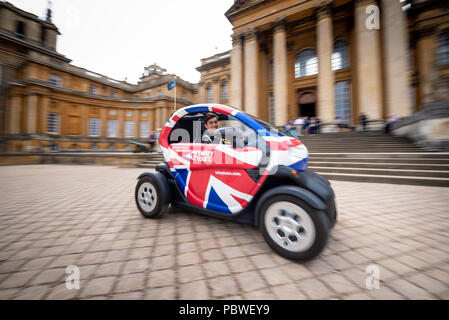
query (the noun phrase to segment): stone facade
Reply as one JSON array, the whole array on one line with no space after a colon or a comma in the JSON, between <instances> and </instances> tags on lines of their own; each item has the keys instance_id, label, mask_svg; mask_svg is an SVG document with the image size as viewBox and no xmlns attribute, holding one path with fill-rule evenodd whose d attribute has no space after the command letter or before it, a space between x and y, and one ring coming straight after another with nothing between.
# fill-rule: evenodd
<instances>
[{"instance_id":1,"label":"stone facade","mask_svg":"<svg viewBox=\"0 0 449 320\"><path fill-rule=\"evenodd\" d=\"M435 98L435 92L449 93L448 77L449 69L447 58L448 44L443 42L449 35L449 20L446 1L405 1L391 0L325 1L321 0L299 1L290 0L276 1L259 1L237 0L225 14L233 26L232 47L229 69L231 93L230 101L231 105L278 125L284 125L287 121L300 116L319 116L324 123L333 123L337 115L353 127L358 124L360 112L366 113L368 119L381 122L393 114L403 117L409 116L420 109L423 104L432 101L449 100L443 93ZM206 73L203 66L202 79Z\"/></svg>"},{"instance_id":2,"label":"stone facade","mask_svg":"<svg viewBox=\"0 0 449 320\"><path fill-rule=\"evenodd\" d=\"M134 148L126 142L130 140L145 142L151 132L157 132L164 124L174 109L174 90L167 91L167 83L176 78L177 84L177 108L183 107L194 103L198 100L198 86L183 80L155 64L147 66L137 85L115 80L94 72L71 65L70 60L56 51L56 42L59 31L51 20L50 10L45 21L6 2L0 2L0 56L1 78L0 120L1 151L16 152L40 149L47 150L53 148L75 150L83 149L108 150L125 150Z\"/></svg>"}]
</instances>

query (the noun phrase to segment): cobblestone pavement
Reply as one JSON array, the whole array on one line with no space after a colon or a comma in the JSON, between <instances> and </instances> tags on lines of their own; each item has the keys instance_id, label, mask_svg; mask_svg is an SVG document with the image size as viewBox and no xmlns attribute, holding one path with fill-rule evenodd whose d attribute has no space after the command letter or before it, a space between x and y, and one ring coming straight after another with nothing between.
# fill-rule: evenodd
<instances>
[{"instance_id":1,"label":"cobblestone pavement","mask_svg":"<svg viewBox=\"0 0 449 320\"><path fill-rule=\"evenodd\" d=\"M30 165L0 167L0 299L267 299L449 299L449 193L447 188L333 181L339 212L339 219L322 254L311 262L300 264L283 259L269 248L258 231L252 227L179 210L171 210L158 220L144 219L137 210L133 197L136 178L143 170L95 166ZM366 290L366 266L376 263L380 272L380 290ZM66 268L71 264L80 268L80 289L67 290L65 283L67 277Z\"/></svg>"}]
</instances>

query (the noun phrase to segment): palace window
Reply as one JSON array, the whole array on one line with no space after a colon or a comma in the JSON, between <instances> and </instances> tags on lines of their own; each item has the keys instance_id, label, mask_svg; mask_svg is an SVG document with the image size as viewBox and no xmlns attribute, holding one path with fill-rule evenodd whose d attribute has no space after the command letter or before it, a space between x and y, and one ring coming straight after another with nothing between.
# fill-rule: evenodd
<instances>
[{"instance_id":1,"label":"palace window","mask_svg":"<svg viewBox=\"0 0 449 320\"><path fill-rule=\"evenodd\" d=\"M90 85L89 88L89 93L92 94L96 94L94 95L98 94L98 88L92 85Z\"/></svg>"},{"instance_id":2,"label":"palace window","mask_svg":"<svg viewBox=\"0 0 449 320\"><path fill-rule=\"evenodd\" d=\"M147 117L148 113L146 112L142 112L142 117Z\"/></svg>"},{"instance_id":3,"label":"palace window","mask_svg":"<svg viewBox=\"0 0 449 320\"><path fill-rule=\"evenodd\" d=\"M47 122L47 133L52 134L59 134L60 132L60 115L55 113L48 113Z\"/></svg>"},{"instance_id":4,"label":"palace window","mask_svg":"<svg viewBox=\"0 0 449 320\"><path fill-rule=\"evenodd\" d=\"M128 138L134 137L134 121L125 121L125 137Z\"/></svg>"},{"instance_id":5,"label":"palace window","mask_svg":"<svg viewBox=\"0 0 449 320\"><path fill-rule=\"evenodd\" d=\"M111 97L117 97L117 93L115 92L111 92Z\"/></svg>"},{"instance_id":6,"label":"palace window","mask_svg":"<svg viewBox=\"0 0 449 320\"><path fill-rule=\"evenodd\" d=\"M98 118L89 118L88 127L88 135L94 137L96 137L100 136L100 119Z\"/></svg>"},{"instance_id":7,"label":"palace window","mask_svg":"<svg viewBox=\"0 0 449 320\"><path fill-rule=\"evenodd\" d=\"M133 113L132 111L127 111L126 114L127 117L132 117Z\"/></svg>"},{"instance_id":8,"label":"palace window","mask_svg":"<svg viewBox=\"0 0 449 320\"><path fill-rule=\"evenodd\" d=\"M222 98L221 96L222 102L224 102L228 100L228 83L225 79L222 83L221 87L222 91Z\"/></svg>"},{"instance_id":9,"label":"palace window","mask_svg":"<svg viewBox=\"0 0 449 320\"><path fill-rule=\"evenodd\" d=\"M208 85L206 89L206 93L207 95L206 97L207 103L211 103L212 101L212 89L211 85Z\"/></svg>"},{"instance_id":10,"label":"palace window","mask_svg":"<svg viewBox=\"0 0 449 320\"><path fill-rule=\"evenodd\" d=\"M335 114L343 123L349 124L350 120L350 85L349 81L335 82L335 104L336 110Z\"/></svg>"},{"instance_id":11,"label":"palace window","mask_svg":"<svg viewBox=\"0 0 449 320\"><path fill-rule=\"evenodd\" d=\"M116 115L116 110L109 110L109 115L114 116Z\"/></svg>"},{"instance_id":12,"label":"palace window","mask_svg":"<svg viewBox=\"0 0 449 320\"><path fill-rule=\"evenodd\" d=\"M46 29L44 25L41 25L41 44L45 45L46 39Z\"/></svg>"},{"instance_id":13,"label":"palace window","mask_svg":"<svg viewBox=\"0 0 449 320\"><path fill-rule=\"evenodd\" d=\"M19 38L24 39L25 37L25 23L22 21L17 21L16 30L16 34Z\"/></svg>"},{"instance_id":14,"label":"palace window","mask_svg":"<svg viewBox=\"0 0 449 320\"><path fill-rule=\"evenodd\" d=\"M349 65L348 53L348 49L346 41L344 39L340 39L335 42L334 47L334 51L332 55L332 70L338 70L347 68Z\"/></svg>"},{"instance_id":15,"label":"palace window","mask_svg":"<svg viewBox=\"0 0 449 320\"><path fill-rule=\"evenodd\" d=\"M437 53L437 64L438 66L442 66L449 65L449 31L444 32L446 33L441 34L438 36Z\"/></svg>"},{"instance_id":16,"label":"palace window","mask_svg":"<svg viewBox=\"0 0 449 320\"><path fill-rule=\"evenodd\" d=\"M140 136L143 138L145 138L149 136L149 130L148 121L141 121L140 124Z\"/></svg>"},{"instance_id":17,"label":"palace window","mask_svg":"<svg viewBox=\"0 0 449 320\"><path fill-rule=\"evenodd\" d=\"M318 73L318 60L316 56L315 50L311 48L307 48L299 52L296 57L295 70L295 78L303 77L305 76L314 75Z\"/></svg>"},{"instance_id":18,"label":"palace window","mask_svg":"<svg viewBox=\"0 0 449 320\"><path fill-rule=\"evenodd\" d=\"M108 120L108 137L114 138L118 136L117 120Z\"/></svg>"},{"instance_id":19,"label":"palace window","mask_svg":"<svg viewBox=\"0 0 449 320\"><path fill-rule=\"evenodd\" d=\"M50 74L49 77L49 81L51 85L59 87L62 87L62 81L61 77L53 74Z\"/></svg>"},{"instance_id":20,"label":"palace window","mask_svg":"<svg viewBox=\"0 0 449 320\"><path fill-rule=\"evenodd\" d=\"M273 93L269 93L269 122L273 124L275 123L275 112L274 97Z\"/></svg>"}]
</instances>

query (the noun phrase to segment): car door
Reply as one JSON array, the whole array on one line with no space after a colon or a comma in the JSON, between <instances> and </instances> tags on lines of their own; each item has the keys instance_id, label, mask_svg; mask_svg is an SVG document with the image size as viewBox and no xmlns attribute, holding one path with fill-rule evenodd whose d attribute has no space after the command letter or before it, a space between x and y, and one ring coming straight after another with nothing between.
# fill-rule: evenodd
<instances>
[{"instance_id":1,"label":"car door","mask_svg":"<svg viewBox=\"0 0 449 320\"><path fill-rule=\"evenodd\" d=\"M227 144L180 143L179 143L171 143L169 147L170 160L175 171L175 178L178 185L184 193L187 199L191 204L225 214L230 214L241 211L251 200L259 188L259 181L250 175L252 170L257 170L263 158L263 152L256 146L242 146L238 147Z\"/></svg>"}]
</instances>

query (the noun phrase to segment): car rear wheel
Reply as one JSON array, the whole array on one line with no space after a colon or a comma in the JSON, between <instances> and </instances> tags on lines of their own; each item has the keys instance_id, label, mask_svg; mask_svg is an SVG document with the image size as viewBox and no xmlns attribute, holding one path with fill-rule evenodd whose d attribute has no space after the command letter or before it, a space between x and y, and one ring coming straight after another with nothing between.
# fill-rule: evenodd
<instances>
[{"instance_id":1,"label":"car rear wheel","mask_svg":"<svg viewBox=\"0 0 449 320\"><path fill-rule=\"evenodd\" d=\"M313 258L319 254L325 246L328 235L329 222L324 213L320 211L315 210L300 199L290 195L277 195L267 200L261 208L261 214L260 225L264 237L268 244L278 253L282 256L289 259L305 261Z\"/></svg>"},{"instance_id":2,"label":"car rear wheel","mask_svg":"<svg viewBox=\"0 0 449 320\"><path fill-rule=\"evenodd\" d=\"M138 182L136 186L135 193L135 200L138 208L142 215L147 218L159 218L164 214L168 207L168 203L165 199L164 192L165 194L169 193L169 190L162 190L166 187L162 184L154 177L149 175L141 178Z\"/></svg>"}]
</instances>

